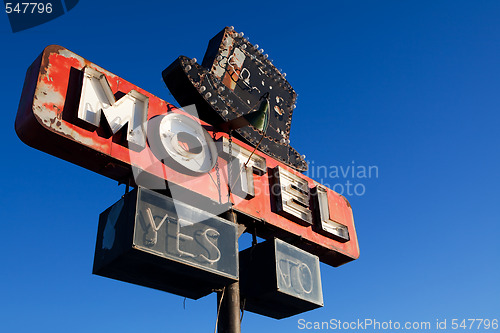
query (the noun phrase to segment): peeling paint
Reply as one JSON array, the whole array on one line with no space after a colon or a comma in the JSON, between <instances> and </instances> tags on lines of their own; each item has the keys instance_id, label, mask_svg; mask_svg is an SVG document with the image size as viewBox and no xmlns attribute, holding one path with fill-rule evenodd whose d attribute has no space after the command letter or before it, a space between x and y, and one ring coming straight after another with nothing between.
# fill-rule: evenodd
<instances>
[{"instance_id":1,"label":"peeling paint","mask_svg":"<svg viewBox=\"0 0 500 333\"><path fill-rule=\"evenodd\" d=\"M35 98L39 104L49 104L64 105L65 99L65 97L60 93L56 91L49 86L44 84L39 84L35 93Z\"/></svg>"},{"instance_id":2,"label":"peeling paint","mask_svg":"<svg viewBox=\"0 0 500 333\"><path fill-rule=\"evenodd\" d=\"M85 63L85 59L83 57L79 56L72 52L66 49L62 49L57 53L67 58L72 58L78 61L78 68L80 68L84 67Z\"/></svg>"},{"instance_id":3,"label":"peeling paint","mask_svg":"<svg viewBox=\"0 0 500 333\"><path fill-rule=\"evenodd\" d=\"M42 106L38 105L34 108L34 113L35 117L49 129L64 136L90 147L100 148L102 150L106 149L108 145L101 145L96 142L90 137L82 135L78 132L68 126L66 122L60 122L60 113L55 111L47 106L47 104L42 104Z\"/></svg>"}]
</instances>

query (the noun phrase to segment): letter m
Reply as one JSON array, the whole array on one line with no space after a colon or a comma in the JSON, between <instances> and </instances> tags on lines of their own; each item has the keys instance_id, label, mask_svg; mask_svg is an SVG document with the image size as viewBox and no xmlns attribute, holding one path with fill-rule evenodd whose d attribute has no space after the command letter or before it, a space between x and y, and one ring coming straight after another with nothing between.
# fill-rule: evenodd
<instances>
[{"instance_id":1,"label":"letter m","mask_svg":"<svg viewBox=\"0 0 500 333\"><path fill-rule=\"evenodd\" d=\"M84 74L83 83L78 112L78 118L99 128L102 114L107 122L112 133L115 134L127 124L127 141L131 144L144 148L146 141L145 137L149 98L133 89L117 101L104 74L89 67L84 67Z\"/></svg>"}]
</instances>

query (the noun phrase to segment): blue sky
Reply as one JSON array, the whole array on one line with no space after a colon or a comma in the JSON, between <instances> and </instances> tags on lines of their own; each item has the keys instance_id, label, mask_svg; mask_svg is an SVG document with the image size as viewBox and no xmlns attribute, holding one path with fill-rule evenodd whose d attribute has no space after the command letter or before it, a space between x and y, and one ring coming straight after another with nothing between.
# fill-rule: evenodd
<instances>
[{"instance_id":1,"label":"blue sky","mask_svg":"<svg viewBox=\"0 0 500 333\"><path fill-rule=\"evenodd\" d=\"M14 122L26 69L47 45L59 44L167 101L175 103L162 81L161 73L179 54L202 59L209 39L229 24L263 47L299 94L292 126L292 145L317 166L377 166L379 177L363 178L328 177L317 180L330 185L347 183L361 184L365 194L347 196L352 204L362 257L337 269L321 264L325 307L280 321L245 312L242 332L300 332L297 320L315 321L373 319L380 321L428 321L476 318L500 319L500 219L499 215L500 125L500 1L336 1L198 2L142 2L81 0L72 11L46 24L15 34L11 32L6 14L1 15L0 26L3 115L0 134L4 147L1 170L4 179L0 188L1 217L0 332L136 332L141 331L212 332L215 324L216 302L214 294L194 302L177 296L91 275L98 215L117 200L125 189L113 181L24 145L14 133Z\"/></svg>"}]
</instances>

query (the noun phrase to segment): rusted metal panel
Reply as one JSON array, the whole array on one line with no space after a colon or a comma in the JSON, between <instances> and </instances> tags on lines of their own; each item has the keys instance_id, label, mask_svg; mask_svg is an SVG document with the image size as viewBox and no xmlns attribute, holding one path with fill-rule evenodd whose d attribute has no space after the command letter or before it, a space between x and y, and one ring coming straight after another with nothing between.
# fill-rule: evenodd
<instances>
[{"instance_id":1,"label":"rusted metal panel","mask_svg":"<svg viewBox=\"0 0 500 333\"><path fill-rule=\"evenodd\" d=\"M16 132L23 142L35 148L71 162L110 178L133 186L150 182L169 183L169 188L177 187L185 192L184 196L177 198L195 206L197 201L208 203L202 208L213 207L227 207L228 185L228 154L222 154L229 135L221 132L213 132L211 124L202 121L125 80L60 46L53 45L47 47L28 69L15 124ZM82 76L86 67L103 73L116 99L134 90L148 98L148 124L152 119L170 113L182 114L198 121L219 144L219 152L216 167L204 174L190 175L175 170L158 159L153 152L149 143L142 148L128 147L125 133L119 131L113 136L102 126L98 127L89 125L77 117L82 87ZM256 225L261 235L267 237L279 237L291 244L317 255L321 261L333 266L338 266L359 257L359 249L350 206L345 198L328 189L329 206L331 218L348 227L350 240L343 243L315 231L311 225L300 225L279 214L270 198L271 184L271 170L278 166L304 180L311 189L316 186L315 182L302 174L260 151L255 151L261 162L252 175L255 195L244 198L232 193L231 197L235 210L245 217L240 220ZM233 137L233 144L251 153L255 148ZM143 172L135 175L133 167Z\"/></svg>"}]
</instances>

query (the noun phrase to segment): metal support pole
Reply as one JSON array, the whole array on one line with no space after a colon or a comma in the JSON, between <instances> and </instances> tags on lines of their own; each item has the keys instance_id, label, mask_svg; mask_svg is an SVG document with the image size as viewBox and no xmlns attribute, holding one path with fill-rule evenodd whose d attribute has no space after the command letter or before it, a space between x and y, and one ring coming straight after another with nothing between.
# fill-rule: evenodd
<instances>
[{"instance_id":1,"label":"metal support pole","mask_svg":"<svg viewBox=\"0 0 500 333\"><path fill-rule=\"evenodd\" d=\"M221 291L217 293L217 306L221 305L219 313L218 326L218 333L241 333L240 308L240 297L239 282L235 282L225 287L223 296ZM236 224L237 222L236 215L231 209L227 213L226 218L230 221ZM219 301L222 295L222 303Z\"/></svg>"}]
</instances>

